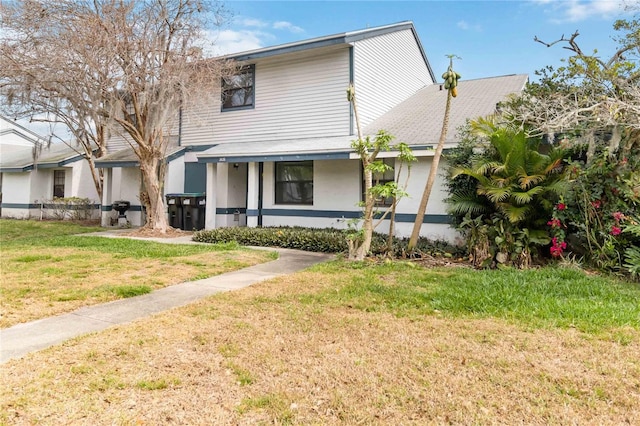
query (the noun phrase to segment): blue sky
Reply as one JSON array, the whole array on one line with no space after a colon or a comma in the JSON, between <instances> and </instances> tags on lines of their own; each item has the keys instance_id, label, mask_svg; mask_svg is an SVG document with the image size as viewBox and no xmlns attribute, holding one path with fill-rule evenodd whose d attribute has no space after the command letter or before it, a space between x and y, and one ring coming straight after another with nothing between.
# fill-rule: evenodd
<instances>
[{"instance_id":1,"label":"blue sky","mask_svg":"<svg viewBox=\"0 0 640 426\"><path fill-rule=\"evenodd\" d=\"M447 54L455 54L462 59L455 62L455 67L465 79L469 79L525 72L534 80L534 71L549 65L559 65L561 58L567 57L568 51L559 45L549 48L533 41L535 35L545 41L555 41L563 35L568 37L577 29L580 34L578 40L585 53L597 48L604 58L610 56L616 46L610 37L614 34L612 23L623 16L625 3L639 5L640 0L610 0L588 1L584 0L460 1L231 1L224 2L234 15L231 22L221 29L216 40L220 53L229 53L410 20L414 23L428 58L437 76L446 70L448 63Z\"/></svg>"}]
</instances>

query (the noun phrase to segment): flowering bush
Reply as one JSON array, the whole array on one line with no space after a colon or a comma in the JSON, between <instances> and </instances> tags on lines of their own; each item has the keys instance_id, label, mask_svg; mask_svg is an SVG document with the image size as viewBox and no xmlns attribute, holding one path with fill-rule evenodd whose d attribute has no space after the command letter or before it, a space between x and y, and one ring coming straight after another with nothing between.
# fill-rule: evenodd
<instances>
[{"instance_id":1,"label":"flowering bush","mask_svg":"<svg viewBox=\"0 0 640 426\"><path fill-rule=\"evenodd\" d=\"M553 258L563 257L563 253L567 246L565 239L565 234L563 221L565 218L566 204L561 201L554 206L552 218L546 224L551 227L550 234L553 235L551 240L552 244L550 248L550 253Z\"/></svg>"},{"instance_id":2,"label":"flowering bush","mask_svg":"<svg viewBox=\"0 0 640 426\"><path fill-rule=\"evenodd\" d=\"M582 256L586 262L592 266L609 271L630 273L625 260L625 254L629 248L640 247L640 237L624 230L630 223L629 218L638 217L640 210L640 154L631 149L626 149L622 146L614 155L606 149L599 150L588 163L577 153L568 167L570 185L561 202L557 204L548 223L551 233L555 238L550 249L551 257L562 257L566 250Z\"/></svg>"}]
</instances>

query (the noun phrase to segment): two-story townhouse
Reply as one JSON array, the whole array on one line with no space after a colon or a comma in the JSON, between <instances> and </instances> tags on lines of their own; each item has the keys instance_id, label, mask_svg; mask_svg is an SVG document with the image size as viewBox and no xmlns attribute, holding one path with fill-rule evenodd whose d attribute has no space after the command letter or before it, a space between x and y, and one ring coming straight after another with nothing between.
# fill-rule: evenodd
<instances>
[{"instance_id":1,"label":"two-story townhouse","mask_svg":"<svg viewBox=\"0 0 640 426\"><path fill-rule=\"evenodd\" d=\"M213 144L217 146L197 154L198 162L207 164L207 228L245 223L249 226L298 225L322 227L329 226L346 226L345 219L357 216L361 190L361 168L358 161L351 160L352 152L350 145L357 135L354 111L346 95L346 89L352 81L357 90L357 108L361 126L365 126L426 86L432 85L435 79L412 22L402 22L397 24L344 33L242 53L231 57L245 65L250 87L240 88L222 84L219 104L208 110L210 126L184 127L183 140L190 144ZM249 91L252 95L235 104L232 91Z\"/></svg>"},{"instance_id":2,"label":"two-story townhouse","mask_svg":"<svg viewBox=\"0 0 640 426\"><path fill-rule=\"evenodd\" d=\"M215 103L208 108L182 111L179 117L177 145L168 155L170 174L167 178L165 192L206 192L205 227L295 225L317 227L346 227L350 219L359 217L363 189L362 166L350 144L357 136L354 111L346 96L346 89L351 81L356 87L358 116L365 135L374 135L383 128L412 147L419 160L412 168L408 191L411 197L401 200L398 208L396 233L402 237L409 234L429 171L434 147L439 139L447 93L437 82L412 22L401 23L328 36L236 54L230 57L244 66L236 76L223 79ZM495 112L496 105L509 94L521 91L527 80L526 74L459 82L460 96L453 101L447 147L456 145L455 128L469 119ZM453 239L456 234L449 228L444 201L445 191L434 191L427 208L422 234L429 237ZM133 166L130 171L120 173L121 179L105 180L105 193L135 188L136 174ZM101 162L115 168L135 164L117 163L117 153ZM396 164L396 152L379 155L393 168Z\"/></svg>"},{"instance_id":3,"label":"two-story townhouse","mask_svg":"<svg viewBox=\"0 0 640 426\"><path fill-rule=\"evenodd\" d=\"M410 234L436 145L440 136L447 94L436 80L412 23L402 23L341 34L238 54L233 58L244 64L250 79L243 79L245 87L221 87L220 105L208 110L210 126L184 129L184 144L213 144L217 146L196 154L199 163L207 163L206 200L206 228L244 224L244 212L247 226L279 226L346 227L351 219L360 217L363 188L362 166L350 143L357 137L354 112L345 94L350 81L355 84L358 114L364 134L373 136L382 128L411 146L419 160L412 168L408 189L409 196L398 204L396 233L402 237ZM495 112L496 105L509 94L521 91L528 79L525 74L462 82L452 108L447 146L452 147L456 142L456 128L467 120ZM448 225L441 175L425 215L422 235L453 240L455 233ZM237 104L224 91L247 91L251 95L239 98ZM379 155L392 167L396 166L396 151ZM382 179L394 179L392 171Z\"/></svg>"}]
</instances>

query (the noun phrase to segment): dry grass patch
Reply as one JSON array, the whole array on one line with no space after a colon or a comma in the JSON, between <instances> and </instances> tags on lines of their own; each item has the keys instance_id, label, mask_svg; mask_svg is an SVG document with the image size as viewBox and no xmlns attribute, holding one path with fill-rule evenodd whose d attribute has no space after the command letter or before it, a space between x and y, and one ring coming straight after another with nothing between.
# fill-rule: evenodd
<instances>
[{"instance_id":1,"label":"dry grass patch","mask_svg":"<svg viewBox=\"0 0 640 426\"><path fill-rule=\"evenodd\" d=\"M2 292L0 327L7 327L15 324L71 311L80 307L145 293L166 286L186 281L208 277L264 262L272 258L272 254L258 251L240 250L228 250L193 253L183 256L159 257L134 257L125 254L67 247L44 249L40 246L3 247L0 263L2 274L0 281Z\"/></svg>"},{"instance_id":2,"label":"dry grass patch","mask_svg":"<svg viewBox=\"0 0 640 426\"><path fill-rule=\"evenodd\" d=\"M2 420L8 424L188 424L192 425L297 424L321 425L386 424L640 424L640 333L637 328L615 327L593 334L572 329L523 327L494 318L452 318L436 312L399 316L397 311L365 309L370 299L358 305L351 300L328 297L346 288L337 270L315 268L309 271L265 282L237 292L225 293L192 305L86 337L3 365ZM432 279L442 281L449 273L437 270ZM392 270L388 279L400 281L402 277ZM366 277L355 272L350 278Z\"/></svg>"}]
</instances>

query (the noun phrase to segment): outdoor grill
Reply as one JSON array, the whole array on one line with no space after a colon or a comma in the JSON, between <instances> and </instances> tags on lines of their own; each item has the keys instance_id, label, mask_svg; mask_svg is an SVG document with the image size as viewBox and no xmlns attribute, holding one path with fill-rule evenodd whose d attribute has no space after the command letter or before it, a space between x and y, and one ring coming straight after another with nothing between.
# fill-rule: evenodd
<instances>
[{"instance_id":1,"label":"outdoor grill","mask_svg":"<svg viewBox=\"0 0 640 426\"><path fill-rule=\"evenodd\" d=\"M130 209L130 202L128 201L115 201L112 205L112 209L118 212L119 214L119 218L126 218L125 212Z\"/></svg>"}]
</instances>

